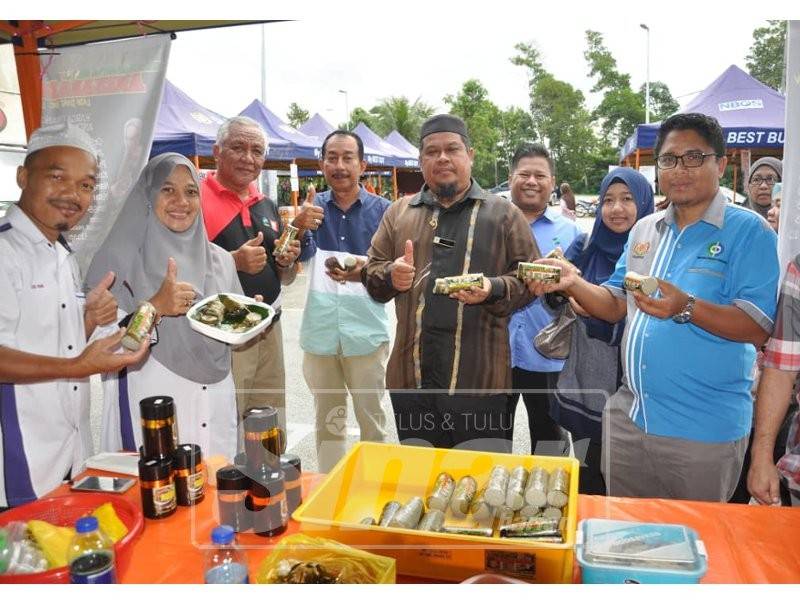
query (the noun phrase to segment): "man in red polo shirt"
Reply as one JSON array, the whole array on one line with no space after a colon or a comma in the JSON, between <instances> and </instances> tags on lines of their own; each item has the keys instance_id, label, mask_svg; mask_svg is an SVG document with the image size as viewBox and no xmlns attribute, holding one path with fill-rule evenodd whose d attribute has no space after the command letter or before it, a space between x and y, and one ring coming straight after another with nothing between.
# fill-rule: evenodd
<instances>
[{"instance_id":1,"label":"man in red polo shirt","mask_svg":"<svg viewBox=\"0 0 800 600\"><path fill-rule=\"evenodd\" d=\"M213 151L218 170L205 176L201 189L202 212L209 240L230 251L234 259L244 293L249 296L262 295L265 301L280 311L282 284L288 285L295 279L301 248L299 241L294 241L287 252L277 257L273 256L274 246L284 229L275 204L260 193L255 183L261 172L267 147L266 135L260 125L250 118L239 116L227 120L219 129ZM233 374L237 392L237 401L240 418L243 411L252 406L271 406L278 409L281 428L286 431L284 359L279 311L274 325L246 344L233 348Z\"/></svg>"}]
</instances>

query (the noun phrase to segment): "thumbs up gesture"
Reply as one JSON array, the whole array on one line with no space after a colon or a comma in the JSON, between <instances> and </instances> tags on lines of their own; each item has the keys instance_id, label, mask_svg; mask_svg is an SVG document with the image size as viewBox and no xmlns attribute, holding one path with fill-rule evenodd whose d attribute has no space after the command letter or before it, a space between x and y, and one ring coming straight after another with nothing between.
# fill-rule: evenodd
<instances>
[{"instance_id":1,"label":"thumbs up gesture","mask_svg":"<svg viewBox=\"0 0 800 600\"><path fill-rule=\"evenodd\" d=\"M306 197L301 210L292 223L296 227L302 230L309 230L314 231L318 229L324 218L324 209L314 204L314 199L316 195L316 191L313 185L309 185Z\"/></svg>"},{"instance_id":2,"label":"thumbs up gesture","mask_svg":"<svg viewBox=\"0 0 800 600\"><path fill-rule=\"evenodd\" d=\"M182 282L177 280L178 267L174 258L168 258L166 273L158 292L148 301L155 307L158 316L176 316L185 314L195 301L196 291L190 283Z\"/></svg>"},{"instance_id":3,"label":"thumbs up gesture","mask_svg":"<svg viewBox=\"0 0 800 600\"><path fill-rule=\"evenodd\" d=\"M234 259L237 270L251 275L255 275L263 270L267 263L267 255L266 250L263 246L264 236L260 230L257 235L243 244L239 249L231 253Z\"/></svg>"},{"instance_id":4,"label":"thumbs up gesture","mask_svg":"<svg viewBox=\"0 0 800 600\"><path fill-rule=\"evenodd\" d=\"M90 335L96 326L104 326L114 321L117 316L117 302L110 290L116 275L112 272L108 272L102 280L87 294L84 309L84 322L87 335Z\"/></svg>"},{"instance_id":5,"label":"thumbs up gesture","mask_svg":"<svg viewBox=\"0 0 800 600\"><path fill-rule=\"evenodd\" d=\"M415 272L413 250L413 242L410 240L406 240L403 255L399 257L392 263L390 271L391 283L394 288L400 292L404 292L410 289L413 283Z\"/></svg>"}]
</instances>

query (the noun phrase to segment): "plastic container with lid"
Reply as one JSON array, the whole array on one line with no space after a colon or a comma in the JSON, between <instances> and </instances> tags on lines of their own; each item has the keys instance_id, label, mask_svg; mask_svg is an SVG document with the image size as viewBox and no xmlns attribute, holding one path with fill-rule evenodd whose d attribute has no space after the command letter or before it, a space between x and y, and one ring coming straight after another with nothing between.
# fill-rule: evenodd
<instances>
[{"instance_id":1,"label":"plastic container with lid","mask_svg":"<svg viewBox=\"0 0 800 600\"><path fill-rule=\"evenodd\" d=\"M175 413L174 400L167 396L154 396L145 398L140 401L140 409L143 440L143 457L148 459L155 458L171 457L177 445L177 424L175 420Z\"/></svg>"},{"instance_id":2,"label":"plastic container with lid","mask_svg":"<svg viewBox=\"0 0 800 600\"><path fill-rule=\"evenodd\" d=\"M238 468L227 466L218 470L216 474L217 494L220 525L227 525L231 527L237 532L247 531L252 525L252 517L246 506L246 501L250 484L250 478Z\"/></svg>"},{"instance_id":3,"label":"plastic container with lid","mask_svg":"<svg viewBox=\"0 0 800 600\"><path fill-rule=\"evenodd\" d=\"M253 531L258 535L269 537L280 535L286 530L288 522L288 513L285 489L285 479L282 471L278 469L269 473L262 478L251 480L249 493L246 500L246 506L252 514L252 521Z\"/></svg>"},{"instance_id":4,"label":"plastic container with lid","mask_svg":"<svg viewBox=\"0 0 800 600\"><path fill-rule=\"evenodd\" d=\"M582 583L608 583L612 584L633 583L675 583L682 584L697 583L707 571L707 554L704 546L694 530L681 525L646 523L600 519L586 519L579 522L575 549L577 561L582 566Z\"/></svg>"},{"instance_id":5,"label":"plastic container with lid","mask_svg":"<svg viewBox=\"0 0 800 600\"><path fill-rule=\"evenodd\" d=\"M279 469L283 442L283 434L279 428L277 408L267 407L252 407L243 413L244 445L248 468L253 473L257 472L263 476L265 469Z\"/></svg>"},{"instance_id":6,"label":"plastic container with lid","mask_svg":"<svg viewBox=\"0 0 800 600\"><path fill-rule=\"evenodd\" d=\"M195 444L182 444L176 448L173 458L173 465L177 499L177 504L181 506L192 506L198 504L204 499L205 483L206 478L204 466L202 462L202 452L200 446Z\"/></svg>"},{"instance_id":7,"label":"plastic container with lid","mask_svg":"<svg viewBox=\"0 0 800 600\"><path fill-rule=\"evenodd\" d=\"M146 518L153 519L160 519L170 516L176 511L177 505L176 493L171 458L151 459L141 458L138 464L140 481L140 488L143 513Z\"/></svg>"},{"instance_id":8,"label":"plastic container with lid","mask_svg":"<svg viewBox=\"0 0 800 600\"><path fill-rule=\"evenodd\" d=\"M288 512L290 516L302 503L302 496L301 479L302 471L301 460L296 454L284 454L279 461L284 475Z\"/></svg>"}]
</instances>

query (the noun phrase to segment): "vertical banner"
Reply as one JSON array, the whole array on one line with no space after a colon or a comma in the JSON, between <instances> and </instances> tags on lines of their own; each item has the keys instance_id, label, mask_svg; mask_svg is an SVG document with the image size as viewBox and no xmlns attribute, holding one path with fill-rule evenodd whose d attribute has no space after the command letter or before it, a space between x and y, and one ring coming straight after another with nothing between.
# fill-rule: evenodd
<instances>
[{"instance_id":1,"label":"vertical banner","mask_svg":"<svg viewBox=\"0 0 800 600\"><path fill-rule=\"evenodd\" d=\"M798 166L800 162L800 21L788 21L788 29L786 55L786 98L785 139L783 163L783 181L779 236L779 254L782 272L785 272L786 266L800 251L800 170Z\"/></svg>"},{"instance_id":2,"label":"vertical banner","mask_svg":"<svg viewBox=\"0 0 800 600\"><path fill-rule=\"evenodd\" d=\"M147 161L152 143L154 126L159 109L170 49L170 36L166 34L113 42L102 43L59 49L56 54L43 55L41 59L43 74L43 124L65 118L86 130L94 140L100 154L100 179L94 203L80 224L70 232L69 240L84 274L95 253L104 240L121 208L123 201Z\"/></svg>"}]
</instances>

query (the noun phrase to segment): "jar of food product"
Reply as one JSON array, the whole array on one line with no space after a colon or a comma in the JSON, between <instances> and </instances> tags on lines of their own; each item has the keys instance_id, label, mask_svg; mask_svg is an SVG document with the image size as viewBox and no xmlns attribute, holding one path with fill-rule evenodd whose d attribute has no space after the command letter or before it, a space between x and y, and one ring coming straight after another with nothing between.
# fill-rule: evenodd
<instances>
[{"instance_id":1,"label":"jar of food product","mask_svg":"<svg viewBox=\"0 0 800 600\"><path fill-rule=\"evenodd\" d=\"M202 452L200 446L195 444L182 444L177 447L173 456L173 467L177 499L177 504L183 506L192 506L201 502L204 498L206 477L205 468L202 462Z\"/></svg>"},{"instance_id":2,"label":"jar of food product","mask_svg":"<svg viewBox=\"0 0 800 600\"><path fill-rule=\"evenodd\" d=\"M175 411L173 398L166 396L152 396L139 401L144 455L145 458L171 458L177 445L177 428L175 418Z\"/></svg>"},{"instance_id":3,"label":"jar of food product","mask_svg":"<svg viewBox=\"0 0 800 600\"><path fill-rule=\"evenodd\" d=\"M165 518L173 514L177 509L176 493L172 468L172 458L141 458L138 464L142 505L144 516L150 519L160 519Z\"/></svg>"}]
</instances>

